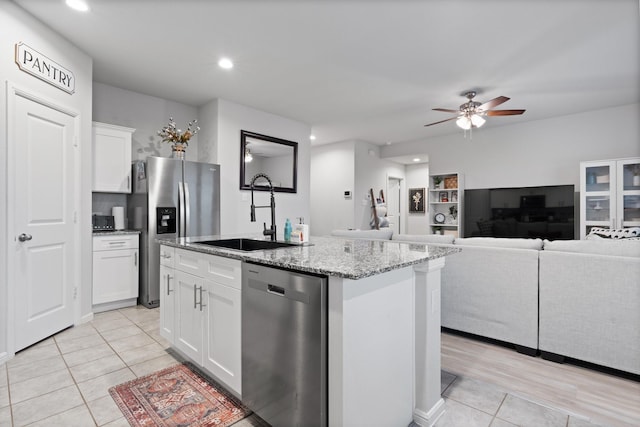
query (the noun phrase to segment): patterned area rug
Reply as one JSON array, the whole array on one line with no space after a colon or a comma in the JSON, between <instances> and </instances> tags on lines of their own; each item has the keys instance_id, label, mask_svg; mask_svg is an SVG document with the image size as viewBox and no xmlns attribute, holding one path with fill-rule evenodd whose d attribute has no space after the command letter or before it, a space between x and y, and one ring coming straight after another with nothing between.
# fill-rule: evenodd
<instances>
[{"instance_id":1,"label":"patterned area rug","mask_svg":"<svg viewBox=\"0 0 640 427\"><path fill-rule=\"evenodd\" d=\"M214 426L220 427L229 426L252 412L241 404L239 400L230 394L214 381L205 377L195 369L193 365L186 363L171 367L111 388L109 392L125 416L131 426L138 427L161 426L159 427Z\"/></svg>"}]
</instances>

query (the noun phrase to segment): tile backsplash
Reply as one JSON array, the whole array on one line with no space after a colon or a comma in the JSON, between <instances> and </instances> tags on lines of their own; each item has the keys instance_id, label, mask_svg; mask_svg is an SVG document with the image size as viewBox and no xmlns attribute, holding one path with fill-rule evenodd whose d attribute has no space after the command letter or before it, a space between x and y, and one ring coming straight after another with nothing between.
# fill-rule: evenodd
<instances>
[{"instance_id":1,"label":"tile backsplash","mask_svg":"<svg viewBox=\"0 0 640 427\"><path fill-rule=\"evenodd\" d=\"M112 215L112 207L117 206L123 206L126 214L127 208L127 194L107 193L92 193L92 214L105 215ZM126 226L126 219L125 221L125 228Z\"/></svg>"}]
</instances>

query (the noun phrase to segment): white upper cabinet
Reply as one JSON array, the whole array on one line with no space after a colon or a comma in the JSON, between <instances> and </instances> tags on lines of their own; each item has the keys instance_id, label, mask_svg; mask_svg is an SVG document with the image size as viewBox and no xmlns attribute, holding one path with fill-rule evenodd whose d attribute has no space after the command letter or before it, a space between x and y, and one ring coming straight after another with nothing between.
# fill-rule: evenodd
<instances>
[{"instance_id":1,"label":"white upper cabinet","mask_svg":"<svg viewBox=\"0 0 640 427\"><path fill-rule=\"evenodd\" d=\"M96 122L93 122L92 142L93 148L93 158L92 191L97 192L122 193L130 193L132 184L131 179L131 159L132 135L135 129Z\"/></svg>"}]
</instances>

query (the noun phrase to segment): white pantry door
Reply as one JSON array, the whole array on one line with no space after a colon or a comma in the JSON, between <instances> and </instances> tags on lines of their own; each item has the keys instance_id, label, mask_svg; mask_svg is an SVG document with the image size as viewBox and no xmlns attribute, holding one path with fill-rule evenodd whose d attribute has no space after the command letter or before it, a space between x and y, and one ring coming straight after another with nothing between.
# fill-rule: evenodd
<instances>
[{"instance_id":1,"label":"white pantry door","mask_svg":"<svg viewBox=\"0 0 640 427\"><path fill-rule=\"evenodd\" d=\"M35 343L73 324L74 278L74 246L75 236L74 217L75 200L74 183L75 163L74 142L77 130L75 117L62 110L17 91L9 94L12 107L9 112L9 152L13 154L13 187L10 193L9 207L12 211L10 229L14 233L10 242L10 265L14 300L12 304L14 312L14 350L17 351Z\"/></svg>"}]
</instances>

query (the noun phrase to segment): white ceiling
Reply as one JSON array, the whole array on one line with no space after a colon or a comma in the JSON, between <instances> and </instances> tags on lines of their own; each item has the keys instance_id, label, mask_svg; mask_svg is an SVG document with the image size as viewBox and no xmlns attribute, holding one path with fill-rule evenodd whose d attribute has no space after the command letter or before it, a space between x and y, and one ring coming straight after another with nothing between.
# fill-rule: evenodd
<instances>
[{"instance_id":1,"label":"white ceiling","mask_svg":"<svg viewBox=\"0 0 640 427\"><path fill-rule=\"evenodd\" d=\"M82 14L66 7L63 0L12 0L94 58L94 81L195 106L219 97L310 124L317 139L315 144L357 139L380 144L417 140L461 131L453 121L427 128L422 125L450 117L445 113L430 110L435 107L456 108L466 100L460 94L469 89L479 90L476 100L483 102L503 94L512 99L498 108L527 110L522 116L489 117L485 126L497 126L640 102L640 13L638 0L280 0L240 0L218 1L192 0L87 0L92 10ZM225 71L215 65L221 56L228 56L236 62L233 70Z\"/></svg>"}]
</instances>

